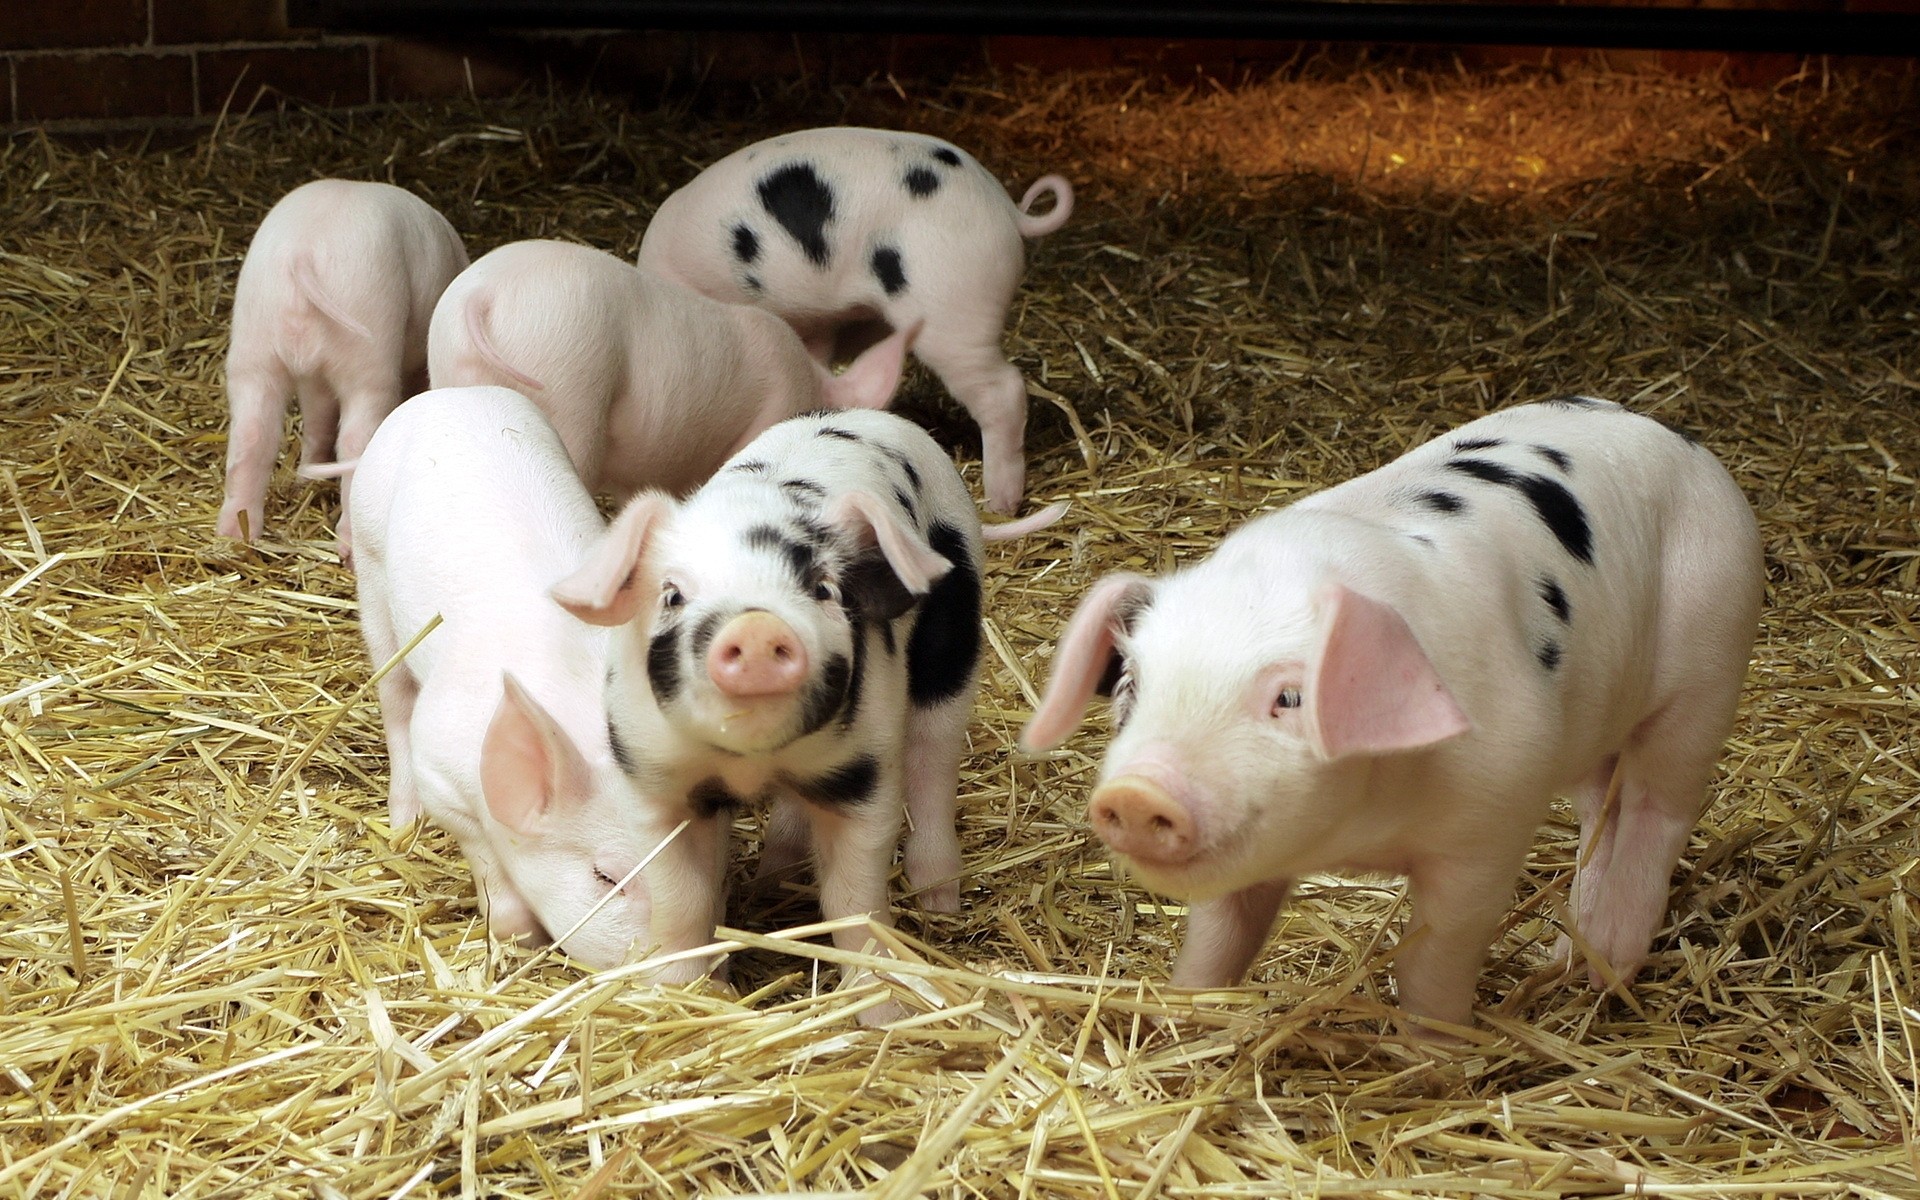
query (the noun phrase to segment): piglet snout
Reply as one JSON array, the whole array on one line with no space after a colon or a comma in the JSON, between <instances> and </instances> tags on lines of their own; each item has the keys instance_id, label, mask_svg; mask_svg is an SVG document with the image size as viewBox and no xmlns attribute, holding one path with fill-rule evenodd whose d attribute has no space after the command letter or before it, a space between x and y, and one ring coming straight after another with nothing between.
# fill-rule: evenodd
<instances>
[{"instance_id":1,"label":"piglet snout","mask_svg":"<svg viewBox=\"0 0 1920 1200\"><path fill-rule=\"evenodd\" d=\"M732 618L716 635L707 656L707 668L712 682L725 695L740 698L786 696L798 690L808 676L808 654L798 635L783 621L765 610L751 610Z\"/></svg>"},{"instance_id":2,"label":"piglet snout","mask_svg":"<svg viewBox=\"0 0 1920 1200\"><path fill-rule=\"evenodd\" d=\"M1122 775L1104 783L1094 790L1089 803L1089 819L1099 837L1112 849L1145 865L1168 867L1183 865L1193 859L1197 843L1197 826L1188 808L1160 785L1139 775Z\"/></svg>"}]
</instances>

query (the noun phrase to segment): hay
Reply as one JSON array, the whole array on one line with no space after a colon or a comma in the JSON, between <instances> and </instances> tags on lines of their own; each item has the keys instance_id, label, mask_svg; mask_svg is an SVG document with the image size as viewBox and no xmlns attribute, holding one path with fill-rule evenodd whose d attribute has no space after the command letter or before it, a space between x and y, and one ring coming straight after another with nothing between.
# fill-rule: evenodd
<instances>
[{"instance_id":1,"label":"hay","mask_svg":"<svg viewBox=\"0 0 1920 1200\"><path fill-rule=\"evenodd\" d=\"M0 142L0 773L0 1194L29 1197L611 1196L776 1193L1026 1197L1915 1195L1920 1019L1916 1006L1916 511L1920 171L1910 80L1804 76L1767 93L1579 68L1482 73L1367 59L1229 86L1076 75L785 93L701 112L555 97L359 114L261 112L174 147L56 144L28 132ZM317 173L394 179L445 209L477 252L510 238L564 234L630 255L652 204L702 160L777 128L846 120L917 126L960 139L1011 182L1065 169L1082 192L1075 220L1041 245L1008 342L1034 387L1034 495L1075 501L1068 522L990 553L989 660L963 783L966 910L873 933L898 954L893 983L834 991L841 954L819 938L805 891L730 907L738 992L654 989L485 942L457 848L438 830L396 839L384 822L385 757L344 573L331 558L331 492L279 474L258 550L213 538L222 452L224 316L240 249L272 200ZM1699 434L1730 464L1762 515L1773 583L1742 719L1675 887L1673 919L1629 1004L1544 975L1577 842L1564 811L1544 830L1482 984L1482 1022L1461 1050L1429 1051L1391 1033L1384 982L1403 906L1397 881L1316 879L1289 912L1249 986L1189 1001L1162 994L1180 910L1118 882L1079 816L1102 736L1035 758L1012 751L1066 610L1100 571L1189 562L1247 514L1375 466L1437 431L1496 406L1576 387L1621 399ZM918 376L904 403L957 448L977 487L971 427ZM876 1031L851 1017L896 993L914 1015Z\"/></svg>"}]
</instances>

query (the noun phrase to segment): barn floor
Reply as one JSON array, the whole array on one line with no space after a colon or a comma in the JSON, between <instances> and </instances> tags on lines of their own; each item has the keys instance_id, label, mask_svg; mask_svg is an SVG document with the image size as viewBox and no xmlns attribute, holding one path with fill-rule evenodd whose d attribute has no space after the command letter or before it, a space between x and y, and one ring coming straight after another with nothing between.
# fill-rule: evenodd
<instances>
[{"instance_id":1,"label":"barn floor","mask_svg":"<svg viewBox=\"0 0 1920 1200\"><path fill-rule=\"evenodd\" d=\"M938 89L888 85L634 107L603 99L536 98L363 113L256 113L174 146L0 140L0 1196L114 1198L680 1195L779 1192L1008 1197L1916 1195L1920 1057L1920 764L1915 761L1920 441L1920 141L1914 79L1809 74L1768 90L1572 67L1477 73L1379 56L1302 64L1271 80L1177 86L1121 75L985 78ZM385 754L355 625L352 581L331 553L332 490L278 476L259 548L215 538L225 420L220 378L230 286L254 223L283 191L318 174L390 179L430 198L480 252L517 237L568 236L629 256L664 193L734 145L786 128L841 122L918 127L966 145L1013 187L1061 170L1081 189L1073 221L1037 246L1007 344L1033 384L1032 499L1074 501L1056 528L989 552L989 661L962 788L969 887L957 918L901 912L903 1022L867 1030L852 1019L882 991L836 992L831 947L792 932L815 917L810 896L732 908L736 989L655 990L484 940L466 870L445 834L392 837L384 812ZM1192 1002L1162 989L1180 914L1117 879L1080 813L1104 735L1097 725L1044 757L1013 750L1066 611L1100 572L1190 562L1246 516L1350 476L1485 410L1574 389L1613 397L1701 437L1731 467L1761 516L1771 595L1743 709L1647 972L1627 998L1560 984L1545 970L1574 852L1565 812L1545 826L1482 984L1479 1030L1463 1048L1432 1051L1394 1032L1388 967L1403 914L1398 881L1318 879L1287 915L1248 987ZM917 374L900 404L933 425L979 486L972 426ZM748 870L758 834L743 821L735 857Z\"/></svg>"}]
</instances>

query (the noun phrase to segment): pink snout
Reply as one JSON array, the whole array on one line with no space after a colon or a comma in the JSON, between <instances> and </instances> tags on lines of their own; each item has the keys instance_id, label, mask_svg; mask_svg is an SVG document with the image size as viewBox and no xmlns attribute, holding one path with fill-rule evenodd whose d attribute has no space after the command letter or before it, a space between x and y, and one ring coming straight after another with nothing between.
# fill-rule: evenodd
<instances>
[{"instance_id":1,"label":"pink snout","mask_svg":"<svg viewBox=\"0 0 1920 1200\"><path fill-rule=\"evenodd\" d=\"M1175 867L1190 863L1197 849L1197 828L1190 810L1160 785L1139 775L1122 775L1097 786L1089 801L1089 819L1096 833L1110 848L1146 866Z\"/></svg>"},{"instance_id":2,"label":"pink snout","mask_svg":"<svg viewBox=\"0 0 1920 1200\"><path fill-rule=\"evenodd\" d=\"M783 696L796 692L808 676L808 654L798 635L785 623L771 613L757 609L743 613L729 621L716 636L707 655L707 668L712 682L725 695L742 699Z\"/></svg>"}]
</instances>

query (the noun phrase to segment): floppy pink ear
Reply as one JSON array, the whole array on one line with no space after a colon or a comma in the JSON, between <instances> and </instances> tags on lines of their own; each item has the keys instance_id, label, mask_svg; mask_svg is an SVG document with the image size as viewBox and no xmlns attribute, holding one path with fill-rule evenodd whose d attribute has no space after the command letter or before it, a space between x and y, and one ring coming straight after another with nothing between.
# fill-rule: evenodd
<instances>
[{"instance_id":1,"label":"floppy pink ear","mask_svg":"<svg viewBox=\"0 0 1920 1200\"><path fill-rule=\"evenodd\" d=\"M650 490L635 495L591 548L581 566L550 588L551 597L576 617L593 625L612 626L626 623L639 613L645 600L639 577L640 564L651 538L661 524L677 510L677 502L664 492Z\"/></svg>"},{"instance_id":2,"label":"floppy pink ear","mask_svg":"<svg viewBox=\"0 0 1920 1200\"><path fill-rule=\"evenodd\" d=\"M1379 754L1425 747L1467 732L1472 726L1403 618L1393 607L1333 583L1319 597L1327 628L1318 661L1311 670L1307 691L1308 715L1321 753L1330 761L1358 754Z\"/></svg>"},{"instance_id":3,"label":"floppy pink ear","mask_svg":"<svg viewBox=\"0 0 1920 1200\"><path fill-rule=\"evenodd\" d=\"M1119 573L1107 576L1084 598L1057 644L1052 669L1039 706L1021 733L1020 746L1030 751L1051 749L1065 740L1079 724L1113 656L1122 613L1143 603L1151 596L1152 582L1136 574Z\"/></svg>"},{"instance_id":4,"label":"floppy pink ear","mask_svg":"<svg viewBox=\"0 0 1920 1200\"><path fill-rule=\"evenodd\" d=\"M837 497L824 516L830 524L871 532L889 566L908 591L916 595L925 594L935 582L948 573L954 564L933 550L916 530L902 524L893 510L867 491L848 491Z\"/></svg>"},{"instance_id":5,"label":"floppy pink ear","mask_svg":"<svg viewBox=\"0 0 1920 1200\"><path fill-rule=\"evenodd\" d=\"M591 788L589 768L572 741L537 701L509 674L503 674L504 695L484 736L480 769L483 797L494 819L523 835L534 833L545 818L557 808L563 811L582 803Z\"/></svg>"}]
</instances>

